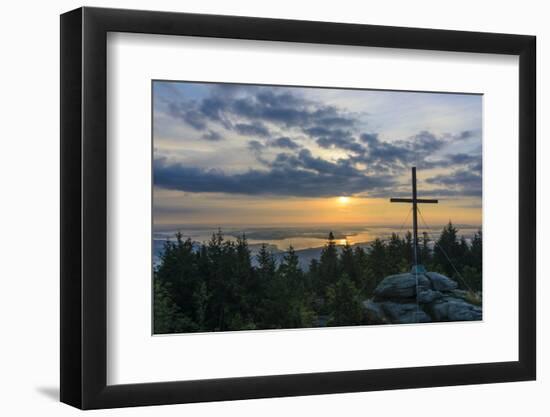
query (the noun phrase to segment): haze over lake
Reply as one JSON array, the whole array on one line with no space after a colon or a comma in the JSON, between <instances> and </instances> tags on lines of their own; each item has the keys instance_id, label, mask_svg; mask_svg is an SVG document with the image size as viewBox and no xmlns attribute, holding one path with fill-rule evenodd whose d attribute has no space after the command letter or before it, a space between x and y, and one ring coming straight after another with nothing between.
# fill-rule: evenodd
<instances>
[{"instance_id":1,"label":"haze over lake","mask_svg":"<svg viewBox=\"0 0 550 417\"><path fill-rule=\"evenodd\" d=\"M224 234L225 239L234 241L244 234L252 248L265 243L273 250L280 251L286 251L290 245L297 251L325 246L329 232L333 233L337 245L346 245L367 244L378 238L382 240L388 239L392 233L400 232L403 236L408 229L393 225L367 226L356 225L324 226L304 226L282 227L273 226L267 227L263 226L231 226L185 226L177 228L168 228L162 231L157 231L154 237L156 241L163 242L167 239L173 239L176 232L182 233L184 239L189 238L194 241L200 243L208 242L214 233L221 229ZM469 225L456 225L459 229L459 235L464 237L468 240L479 230L481 226ZM437 236L444 225L437 225L426 232Z\"/></svg>"}]
</instances>

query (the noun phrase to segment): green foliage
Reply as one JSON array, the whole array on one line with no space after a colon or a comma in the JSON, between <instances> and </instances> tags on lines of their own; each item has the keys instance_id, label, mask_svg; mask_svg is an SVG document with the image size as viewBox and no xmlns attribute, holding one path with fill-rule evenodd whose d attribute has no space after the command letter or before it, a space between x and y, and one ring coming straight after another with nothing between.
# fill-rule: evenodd
<instances>
[{"instance_id":1,"label":"green foliage","mask_svg":"<svg viewBox=\"0 0 550 417\"><path fill-rule=\"evenodd\" d=\"M386 242L376 238L369 246L337 245L331 232L319 258L312 260L306 273L302 270L295 250L291 246L278 262L264 243L253 258L245 235L241 236L234 241L226 240L219 229L207 243L200 244L185 240L179 232L173 241L166 242L159 264L154 273L154 330L155 334L187 332L289 328L367 324L363 314L362 301L372 296L375 288L385 276L410 270L414 261L412 237L408 232L402 239L394 233ZM476 233L471 242L458 238L458 231L450 222L443 230L433 248L425 233L421 239L417 254L428 269L441 272L457 280L460 288L470 290L472 299L480 300L478 293L482 288L482 233Z\"/></svg>"},{"instance_id":2,"label":"green foliage","mask_svg":"<svg viewBox=\"0 0 550 417\"><path fill-rule=\"evenodd\" d=\"M429 246L429 241L427 232L423 232L421 243L419 243L420 247L420 255L421 263L426 266L431 264L432 262L432 252Z\"/></svg>"},{"instance_id":3,"label":"green foliage","mask_svg":"<svg viewBox=\"0 0 550 417\"><path fill-rule=\"evenodd\" d=\"M361 294L347 274L344 273L336 283L330 286L327 290L327 302L330 313L330 318L328 324L333 326L352 325L362 324L363 320L363 316L361 302Z\"/></svg>"},{"instance_id":4,"label":"green foliage","mask_svg":"<svg viewBox=\"0 0 550 417\"><path fill-rule=\"evenodd\" d=\"M168 285L164 285L159 281L155 279L154 286L154 333L157 334L172 333L174 330L176 321L179 319L179 310L177 306L173 301L166 287Z\"/></svg>"},{"instance_id":5,"label":"green foliage","mask_svg":"<svg viewBox=\"0 0 550 417\"><path fill-rule=\"evenodd\" d=\"M482 233L480 229L474 236L470 244L467 243L464 237L458 238L458 230L450 221L443 229L438 240L435 244L431 261L425 264L432 270L440 272L456 280L461 289L472 291L481 291L482 287Z\"/></svg>"},{"instance_id":6,"label":"green foliage","mask_svg":"<svg viewBox=\"0 0 550 417\"><path fill-rule=\"evenodd\" d=\"M388 275L388 267L389 263L386 254L386 247L380 238L376 238L371 245L369 255L368 253L367 270L368 277L367 284L367 294L371 295L376 287L384 277Z\"/></svg>"},{"instance_id":7,"label":"green foliage","mask_svg":"<svg viewBox=\"0 0 550 417\"><path fill-rule=\"evenodd\" d=\"M450 221L447 226L444 227L434 249L434 262L442 271L446 276L453 277L455 274L454 266L456 262L461 250L460 245L457 239L457 230Z\"/></svg>"},{"instance_id":8,"label":"green foliage","mask_svg":"<svg viewBox=\"0 0 550 417\"><path fill-rule=\"evenodd\" d=\"M318 275L319 277L318 281L321 291L322 295L330 285L336 282L339 274L338 254L333 234L331 231L329 234L327 243L321 252Z\"/></svg>"}]
</instances>

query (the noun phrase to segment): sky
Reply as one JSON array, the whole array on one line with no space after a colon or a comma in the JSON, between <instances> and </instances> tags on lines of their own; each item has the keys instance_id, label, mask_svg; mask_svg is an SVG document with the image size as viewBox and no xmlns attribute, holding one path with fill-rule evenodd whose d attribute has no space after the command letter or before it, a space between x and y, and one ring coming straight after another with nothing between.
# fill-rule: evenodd
<instances>
[{"instance_id":1,"label":"sky","mask_svg":"<svg viewBox=\"0 0 550 417\"><path fill-rule=\"evenodd\" d=\"M456 224L481 225L482 165L482 95L391 91L189 82L153 81L153 219L156 230L193 225L225 226L230 225L264 225L269 226L357 224L372 225L400 225L409 213L410 205L390 203L389 197L411 197L411 166L418 167L418 197L439 198L440 204L421 206L423 217L430 224L439 225L451 220Z\"/></svg>"}]
</instances>

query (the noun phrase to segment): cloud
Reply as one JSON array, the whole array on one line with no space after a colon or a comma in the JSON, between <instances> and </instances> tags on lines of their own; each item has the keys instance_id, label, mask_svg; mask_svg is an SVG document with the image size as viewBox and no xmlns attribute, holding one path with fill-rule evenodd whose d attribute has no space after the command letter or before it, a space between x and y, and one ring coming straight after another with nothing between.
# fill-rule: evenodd
<instances>
[{"instance_id":1,"label":"cloud","mask_svg":"<svg viewBox=\"0 0 550 417\"><path fill-rule=\"evenodd\" d=\"M463 140L468 139L475 136L476 134L476 132L472 130L465 130L461 132L460 133L457 137L458 139L462 139Z\"/></svg>"},{"instance_id":2,"label":"cloud","mask_svg":"<svg viewBox=\"0 0 550 417\"><path fill-rule=\"evenodd\" d=\"M345 138L331 137L323 137L318 139L317 140L317 144L324 148L329 148L334 147L353 152L357 154L364 154L365 148L360 144L353 141L346 140Z\"/></svg>"},{"instance_id":3,"label":"cloud","mask_svg":"<svg viewBox=\"0 0 550 417\"><path fill-rule=\"evenodd\" d=\"M468 171L462 170L457 170L452 173L443 175L438 175L427 179L426 182L434 184L449 185L479 184L482 177L474 173Z\"/></svg>"},{"instance_id":4,"label":"cloud","mask_svg":"<svg viewBox=\"0 0 550 417\"><path fill-rule=\"evenodd\" d=\"M294 141L288 137L280 137L276 139L270 144L273 146L281 148L293 149L297 149L301 146Z\"/></svg>"},{"instance_id":5,"label":"cloud","mask_svg":"<svg viewBox=\"0 0 550 417\"><path fill-rule=\"evenodd\" d=\"M183 121L198 130L205 129L209 123L220 123L224 128L234 130L243 135L256 135L264 137L269 136L269 131L262 122L268 122L283 127L297 127L303 129L314 127L324 128L351 127L356 123L356 119L350 113L329 105L325 105L304 98L286 88L271 89L267 87L218 85L210 90L210 95L198 101L185 99L181 97L175 102L169 102L169 114Z\"/></svg>"},{"instance_id":6,"label":"cloud","mask_svg":"<svg viewBox=\"0 0 550 417\"><path fill-rule=\"evenodd\" d=\"M248 142L248 148L254 152L259 152L263 150L265 146L265 145L260 142L256 140L252 140Z\"/></svg>"},{"instance_id":7,"label":"cloud","mask_svg":"<svg viewBox=\"0 0 550 417\"><path fill-rule=\"evenodd\" d=\"M203 115L194 108L189 108L182 103L170 103L168 107L169 108L169 112L172 116L181 120L185 122L189 125L198 130L202 130L206 128L206 124Z\"/></svg>"},{"instance_id":8,"label":"cloud","mask_svg":"<svg viewBox=\"0 0 550 417\"><path fill-rule=\"evenodd\" d=\"M269 130L262 124L258 122L255 122L250 124L240 123L234 126L235 130L240 134L246 136L256 136L269 137Z\"/></svg>"},{"instance_id":9,"label":"cloud","mask_svg":"<svg viewBox=\"0 0 550 417\"><path fill-rule=\"evenodd\" d=\"M428 156L434 152L440 149L445 145L446 141L443 139L438 137L432 133L428 131L422 131L409 139L409 145L414 152L422 154L424 156Z\"/></svg>"},{"instance_id":10,"label":"cloud","mask_svg":"<svg viewBox=\"0 0 550 417\"><path fill-rule=\"evenodd\" d=\"M304 132L310 136L316 138L316 143L323 148L338 148L351 151L360 154L364 153L365 149L363 146L356 142L351 131L338 128L332 129L322 126L315 126L310 128L304 129Z\"/></svg>"},{"instance_id":11,"label":"cloud","mask_svg":"<svg viewBox=\"0 0 550 417\"><path fill-rule=\"evenodd\" d=\"M193 192L217 192L252 195L279 195L309 197L325 197L339 195L350 195L375 190L380 187L388 187L393 184L394 178L382 176L366 176L344 163L332 163L319 158L312 157L309 151L303 150L299 154L294 163L282 164L269 170L263 170L251 169L243 173L233 174L228 174L221 170L207 169L202 169L195 167L188 167L181 164L170 164L165 160L161 158L154 161L154 177L155 185L162 188Z\"/></svg>"},{"instance_id":12,"label":"cloud","mask_svg":"<svg viewBox=\"0 0 550 417\"><path fill-rule=\"evenodd\" d=\"M201 135L202 138L209 141L219 141L223 139L221 135L218 132L210 130L208 132Z\"/></svg>"},{"instance_id":13,"label":"cloud","mask_svg":"<svg viewBox=\"0 0 550 417\"><path fill-rule=\"evenodd\" d=\"M378 133L362 133L360 136L360 140L367 144L370 144L378 142Z\"/></svg>"},{"instance_id":14,"label":"cloud","mask_svg":"<svg viewBox=\"0 0 550 417\"><path fill-rule=\"evenodd\" d=\"M354 158L355 162L361 162L369 166L371 170L381 170L392 171L396 174L417 164L426 169L438 167L443 163L448 165L449 161L437 161L432 159L434 154L448 144L448 140L443 136L438 136L431 132L427 131L421 131L404 140L402 139L389 142L381 140L378 133L362 133L359 137L361 142L367 145L364 153Z\"/></svg>"},{"instance_id":15,"label":"cloud","mask_svg":"<svg viewBox=\"0 0 550 417\"><path fill-rule=\"evenodd\" d=\"M476 164L480 162L480 155L473 155L461 153L456 153L458 154L453 154L447 155L447 159L449 163L456 164L471 164L475 163Z\"/></svg>"},{"instance_id":16,"label":"cloud","mask_svg":"<svg viewBox=\"0 0 550 417\"><path fill-rule=\"evenodd\" d=\"M480 197L482 194L482 177L477 173L478 172L460 169L447 174L438 175L424 180L428 183L443 186L447 187L440 192L446 191L454 195L471 196L476 196Z\"/></svg>"}]
</instances>

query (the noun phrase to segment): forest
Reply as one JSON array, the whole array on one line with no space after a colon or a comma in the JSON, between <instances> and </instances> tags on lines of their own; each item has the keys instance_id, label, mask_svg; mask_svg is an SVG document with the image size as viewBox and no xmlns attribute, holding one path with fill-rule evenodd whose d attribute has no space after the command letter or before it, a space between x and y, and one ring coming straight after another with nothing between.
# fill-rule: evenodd
<instances>
[{"instance_id":1,"label":"forest","mask_svg":"<svg viewBox=\"0 0 550 417\"><path fill-rule=\"evenodd\" d=\"M375 239L369 246L350 245L338 246L331 232L319 258L312 260L307 271L300 269L298 256L292 247L288 248L281 261L277 261L266 245L262 245L257 255L253 258L245 234L233 241L225 239L220 229L208 242L199 244L176 233L175 239L166 241L158 265L154 269L153 284L154 334L338 326L369 324L363 313L362 302L373 296L373 291L383 278L389 275L410 271L413 261L413 240L410 231L402 237L394 233L388 240ZM469 242L458 234L458 230L450 221L442 230L435 244L430 244L429 237L425 232L420 240L418 249L421 261L427 270L441 273L455 280L460 289L475 292L482 291L482 231L478 231Z\"/></svg>"}]
</instances>

